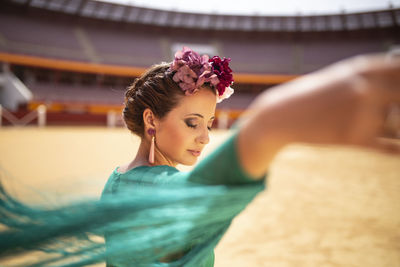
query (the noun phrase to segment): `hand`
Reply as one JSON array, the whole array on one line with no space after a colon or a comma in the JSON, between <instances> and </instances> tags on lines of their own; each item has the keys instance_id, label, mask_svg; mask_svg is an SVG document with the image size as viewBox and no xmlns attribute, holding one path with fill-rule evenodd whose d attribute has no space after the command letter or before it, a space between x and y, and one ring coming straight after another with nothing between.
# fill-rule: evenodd
<instances>
[{"instance_id":1,"label":"hand","mask_svg":"<svg viewBox=\"0 0 400 267\"><path fill-rule=\"evenodd\" d=\"M388 61L384 56L362 56L341 62L323 70L290 83L266 93L261 100L270 113L268 117L274 115L272 120L279 128L279 132L286 136L288 142L327 143L332 144L351 144L384 149L389 148L376 139L382 135L385 121L389 108L393 103L400 104L400 59ZM392 144L389 149L394 149Z\"/></svg>"},{"instance_id":2,"label":"hand","mask_svg":"<svg viewBox=\"0 0 400 267\"><path fill-rule=\"evenodd\" d=\"M361 56L337 63L322 70L264 92L249 108L247 119L243 124L239 138L239 157L243 166L250 174L259 175L265 172L265 167L281 147L291 142L303 142L315 144L334 144L355 145L393 152L400 153L400 145L393 143L383 143L377 138L382 136L385 120L390 106L394 104L400 104L400 59L389 60L384 56Z\"/></svg>"}]
</instances>

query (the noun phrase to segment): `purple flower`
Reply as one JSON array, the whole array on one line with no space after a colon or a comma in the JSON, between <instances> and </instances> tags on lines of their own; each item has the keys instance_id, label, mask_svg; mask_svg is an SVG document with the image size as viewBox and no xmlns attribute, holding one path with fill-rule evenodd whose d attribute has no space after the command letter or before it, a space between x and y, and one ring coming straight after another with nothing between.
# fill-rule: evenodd
<instances>
[{"instance_id":1,"label":"purple flower","mask_svg":"<svg viewBox=\"0 0 400 267\"><path fill-rule=\"evenodd\" d=\"M173 80L178 83L182 90L184 90L187 95L188 92L193 94L196 88L196 84L195 81L197 77L196 73L186 65L182 65L173 76Z\"/></svg>"},{"instance_id":2,"label":"purple flower","mask_svg":"<svg viewBox=\"0 0 400 267\"><path fill-rule=\"evenodd\" d=\"M182 65L184 66L180 67L173 77L173 79L175 82L179 82L181 81L185 83L190 83L194 82L194 79L198 77L197 76L187 65Z\"/></svg>"},{"instance_id":3,"label":"purple flower","mask_svg":"<svg viewBox=\"0 0 400 267\"><path fill-rule=\"evenodd\" d=\"M209 83L217 92L217 100L219 102L228 97L233 93L233 89L231 87L233 80L232 71L229 66L230 59L223 58L223 61L220 57L216 56L210 59L206 54L202 56L187 47L183 47L183 50L176 52L174 60L171 64L170 70L175 72L173 76L173 79L187 95L195 93L205 83Z\"/></svg>"},{"instance_id":4,"label":"purple flower","mask_svg":"<svg viewBox=\"0 0 400 267\"><path fill-rule=\"evenodd\" d=\"M176 52L174 61L172 63L170 69L177 72L173 75L173 80L178 83L182 90L184 90L186 94L191 94L195 92L197 88L201 87L205 82L208 82L212 79L216 80L213 74L211 64L207 55L200 56L200 55L189 48L185 46L182 51Z\"/></svg>"}]
</instances>

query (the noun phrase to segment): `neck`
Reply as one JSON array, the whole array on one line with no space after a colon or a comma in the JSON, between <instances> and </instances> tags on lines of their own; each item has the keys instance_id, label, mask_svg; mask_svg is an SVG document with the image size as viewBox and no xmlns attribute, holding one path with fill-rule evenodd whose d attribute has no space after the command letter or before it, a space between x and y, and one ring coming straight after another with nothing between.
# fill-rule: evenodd
<instances>
[{"instance_id":1,"label":"neck","mask_svg":"<svg viewBox=\"0 0 400 267\"><path fill-rule=\"evenodd\" d=\"M158 148L156 143L155 142L154 164L150 164L148 160L150 149L150 140L146 140L145 138L142 138L138 151L134 160L131 162L130 167L145 166L149 166L166 165L174 167L178 164L170 160L161 153Z\"/></svg>"}]
</instances>

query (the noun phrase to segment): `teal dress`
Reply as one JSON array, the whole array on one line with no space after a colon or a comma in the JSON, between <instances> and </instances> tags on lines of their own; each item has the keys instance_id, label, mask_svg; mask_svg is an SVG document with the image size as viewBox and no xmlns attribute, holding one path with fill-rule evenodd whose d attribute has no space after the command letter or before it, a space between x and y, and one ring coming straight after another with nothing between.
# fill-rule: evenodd
<instances>
[{"instance_id":1,"label":"teal dress","mask_svg":"<svg viewBox=\"0 0 400 267\"><path fill-rule=\"evenodd\" d=\"M234 215L237 215L254 197L259 192L265 188L264 179L254 179L247 174L240 165L236 146L237 134L234 134L214 151L196 165L192 171L186 172L181 172L173 167L164 165L156 166L140 166L123 173L117 171L118 167L113 171L108 180L102 194L102 198L111 197L123 192L134 194L140 192L141 188L147 188L153 186L165 186L173 184L188 185L194 185L198 184L214 186L219 185L223 185L229 188L234 188L246 186L251 186L253 189L251 194L245 197L237 199L241 202L240 208L234 211ZM217 236L209 245L206 253L204 253L199 267L209 267L214 266L214 247L228 228L233 217L230 217ZM107 261L107 266L127 266L132 264L127 264L118 263L118 259L109 258ZM108 240L112 239L112 233L106 236L106 246ZM208 209L212 210L214 205L210 204ZM189 246L187 252L194 248ZM224 210L230 208L228 205Z\"/></svg>"}]
</instances>

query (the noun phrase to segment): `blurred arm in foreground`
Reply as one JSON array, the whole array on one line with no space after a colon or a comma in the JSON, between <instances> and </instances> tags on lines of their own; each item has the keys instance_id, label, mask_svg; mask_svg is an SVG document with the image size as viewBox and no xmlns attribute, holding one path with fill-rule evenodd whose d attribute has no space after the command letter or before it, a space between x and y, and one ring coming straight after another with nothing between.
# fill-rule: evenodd
<instances>
[{"instance_id":1,"label":"blurred arm in foreground","mask_svg":"<svg viewBox=\"0 0 400 267\"><path fill-rule=\"evenodd\" d=\"M253 176L257 177L266 172L272 159L281 148L289 143L300 142L315 144L329 144L352 145L376 149L381 151L400 154L400 145L392 143L384 143L378 139L382 134L390 107L400 104L400 59L383 55L374 55L370 56L360 56L339 62L321 70L264 92L253 102L242 119L238 141L239 158L244 169Z\"/></svg>"}]
</instances>

